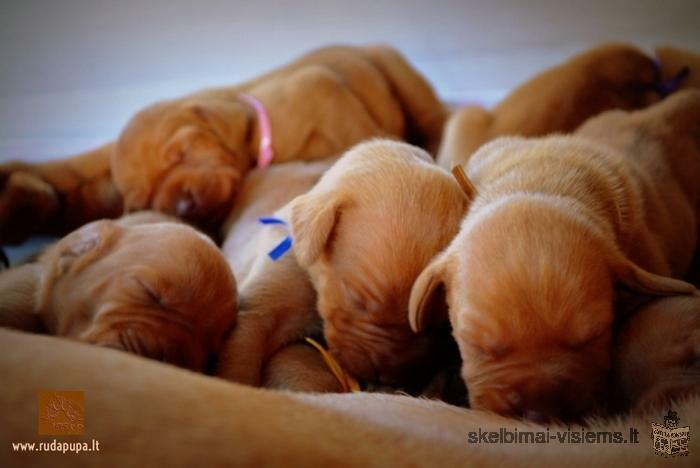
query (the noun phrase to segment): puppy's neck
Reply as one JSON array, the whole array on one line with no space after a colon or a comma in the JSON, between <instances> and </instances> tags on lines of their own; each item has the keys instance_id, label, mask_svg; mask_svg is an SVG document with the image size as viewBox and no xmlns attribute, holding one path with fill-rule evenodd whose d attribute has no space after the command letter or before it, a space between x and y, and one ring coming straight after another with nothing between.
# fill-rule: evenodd
<instances>
[{"instance_id":1,"label":"puppy's neck","mask_svg":"<svg viewBox=\"0 0 700 468\"><path fill-rule=\"evenodd\" d=\"M263 135L261 120L262 117L257 109L249 102L242 98L240 93L236 93L233 97L244 109L244 115L246 128L243 146L247 156L245 162L248 168L255 167L258 161ZM266 115L269 120L269 108L265 108Z\"/></svg>"}]
</instances>

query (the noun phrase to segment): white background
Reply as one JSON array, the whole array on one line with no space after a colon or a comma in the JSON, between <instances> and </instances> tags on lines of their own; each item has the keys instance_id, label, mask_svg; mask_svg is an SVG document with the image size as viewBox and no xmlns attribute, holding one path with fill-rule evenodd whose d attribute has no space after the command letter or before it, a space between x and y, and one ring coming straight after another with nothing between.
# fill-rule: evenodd
<instances>
[{"instance_id":1,"label":"white background","mask_svg":"<svg viewBox=\"0 0 700 468\"><path fill-rule=\"evenodd\" d=\"M664 42L700 51L700 1L619 0L593 0L574 2L547 0L513 1L396 0L384 1L360 0L233 1L205 0L0 0L0 161L15 158L38 159L69 154L113 138L131 114L151 102L208 86L232 84L282 63L307 50L331 42L355 43L386 42L397 46L430 79L444 98L458 102L476 100L490 104L534 73L592 44L611 39L629 41L647 49Z\"/></svg>"}]
</instances>

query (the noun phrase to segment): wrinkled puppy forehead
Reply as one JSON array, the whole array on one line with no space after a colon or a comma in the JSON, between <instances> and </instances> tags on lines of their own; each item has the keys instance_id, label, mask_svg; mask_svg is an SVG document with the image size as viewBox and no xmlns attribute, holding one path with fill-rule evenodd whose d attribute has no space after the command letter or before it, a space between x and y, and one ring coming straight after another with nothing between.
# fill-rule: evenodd
<instances>
[{"instance_id":1,"label":"wrinkled puppy forehead","mask_svg":"<svg viewBox=\"0 0 700 468\"><path fill-rule=\"evenodd\" d=\"M101 261L101 269L107 271L119 269L124 273L128 272L143 286L166 303L173 304L224 307L234 306L236 298L236 283L232 271L219 249L207 236L188 226L180 223L161 222L133 226L125 229L118 245L113 248L112 254Z\"/></svg>"},{"instance_id":2,"label":"wrinkled puppy forehead","mask_svg":"<svg viewBox=\"0 0 700 468\"><path fill-rule=\"evenodd\" d=\"M134 115L127 123L118 137L119 149L134 149L129 146L133 144L155 143L159 137L159 132L175 130L185 117L190 117L194 120L194 114L187 112L187 107L183 104L182 100L168 100L155 103L143 109ZM129 152L125 152L119 155L123 157L128 157L133 154Z\"/></svg>"},{"instance_id":3,"label":"wrinkled puppy forehead","mask_svg":"<svg viewBox=\"0 0 700 468\"><path fill-rule=\"evenodd\" d=\"M349 150L326 172L317 185L316 189L325 189L334 187L346 180L359 179L372 176L379 177L390 176L392 170L418 165L423 166L435 166L434 161L428 153L421 149L412 145L388 139L375 139L357 145Z\"/></svg>"},{"instance_id":4,"label":"wrinkled puppy forehead","mask_svg":"<svg viewBox=\"0 0 700 468\"><path fill-rule=\"evenodd\" d=\"M121 249L128 255L134 255L134 261L138 261L140 257L160 266L167 272L171 274L177 274L181 272L205 272L212 269L212 274L221 269L230 272L228 264L216 245L210 238L193 228L185 224L169 222L157 222L133 226L125 229L121 243Z\"/></svg>"}]
</instances>

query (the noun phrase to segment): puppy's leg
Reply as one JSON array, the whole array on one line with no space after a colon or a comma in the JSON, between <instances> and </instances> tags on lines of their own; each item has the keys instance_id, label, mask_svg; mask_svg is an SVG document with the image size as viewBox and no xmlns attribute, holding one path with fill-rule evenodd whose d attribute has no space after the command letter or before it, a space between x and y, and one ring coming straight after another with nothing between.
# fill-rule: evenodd
<instances>
[{"instance_id":1,"label":"puppy's leg","mask_svg":"<svg viewBox=\"0 0 700 468\"><path fill-rule=\"evenodd\" d=\"M0 165L0 243L19 243L34 234L62 234L87 222L101 218L110 218L118 216L122 210L122 200L112 181L110 166L113 143L100 148L68 159L36 164L13 162Z\"/></svg>"},{"instance_id":2,"label":"puppy's leg","mask_svg":"<svg viewBox=\"0 0 700 468\"><path fill-rule=\"evenodd\" d=\"M466 163L472 153L488 140L492 117L488 111L478 106L467 106L456 111L450 118L446 124L437 160L438 165L450 171L454 165Z\"/></svg>"},{"instance_id":3,"label":"puppy's leg","mask_svg":"<svg viewBox=\"0 0 700 468\"><path fill-rule=\"evenodd\" d=\"M612 355L615 387L620 409L626 411L643 412L652 407L666 407L671 399L680 400L689 395L700 393L700 375L698 371L700 360L700 297L688 296L679 296L658 299L643 307L624 323L616 335Z\"/></svg>"},{"instance_id":4,"label":"puppy's leg","mask_svg":"<svg viewBox=\"0 0 700 468\"><path fill-rule=\"evenodd\" d=\"M370 46L365 49L369 57L375 65L384 75L397 95L406 114L408 125L408 136L409 142L419 145L435 156L439 145L443 127L448 115L447 110L430 85L407 61L400 53L391 47L381 46Z\"/></svg>"},{"instance_id":5,"label":"puppy's leg","mask_svg":"<svg viewBox=\"0 0 700 468\"><path fill-rule=\"evenodd\" d=\"M29 263L4 271L0 273L0 327L6 327L29 331L40 331L42 327L41 319L35 308L41 268L38 263Z\"/></svg>"},{"instance_id":6,"label":"puppy's leg","mask_svg":"<svg viewBox=\"0 0 700 468\"><path fill-rule=\"evenodd\" d=\"M323 360L321 354L310 346L304 343L297 343L286 347L275 354L268 362L263 372L262 381L262 386L266 388L290 390L303 392L336 393L343 391L341 384L333 374Z\"/></svg>"},{"instance_id":7,"label":"puppy's leg","mask_svg":"<svg viewBox=\"0 0 700 468\"><path fill-rule=\"evenodd\" d=\"M216 372L218 376L237 382L256 386L261 384L263 368L271 357L281 349L320 329L320 318L316 311L316 294L306 274L299 266L291 253L276 262L266 261L251 279L243 284L241 290L241 299L236 326L224 343Z\"/></svg>"},{"instance_id":8,"label":"puppy's leg","mask_svg":"<svg viewBox=\"0 0 700 468\"><path fill-rule=\"evenodd\" d=\"M289 105L289 111L297 114L295 118L302 122L318 122L317 132L313 133L308 129L305 138L300 139L298 134L300 130L299 126L281 125L276 134L281 141L299 141L306 145L316 137L325 142L325 147L315 147L311 151L327 158L328 154L338 153L370 137L390 136L371 116L362 102L343 81L340 76L327 68L320 66L308 66L294 73L286 84L285 95L296 97ZM297 148L291 151L293 155L303 148ZM294 132L295 135L284 135L284 132ZM309 104L310 98L314 104ZM303 126L300 131L305 132Z\"/></svg>"}]
</instances>

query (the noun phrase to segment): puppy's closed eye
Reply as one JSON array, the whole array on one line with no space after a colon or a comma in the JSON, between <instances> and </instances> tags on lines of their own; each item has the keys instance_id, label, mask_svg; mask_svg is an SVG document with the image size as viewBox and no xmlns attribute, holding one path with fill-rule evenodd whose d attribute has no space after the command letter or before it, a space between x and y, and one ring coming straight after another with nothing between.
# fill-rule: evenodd
<instances>
[{"instance_id":1,"label":"puppy's closed eye","mask_svg":"<svg viewBox=\"0 0 700 468\"><path fill-rule=\"evenodd\" d=\"M586 336L576 338L571 340L566 343L566 347L574 351L580 351L584 350L589 347L597 344L598 342L606 337L606 330L602 330Z\"/></svg>"},{"instance_id":2,"label":"puppy's closed eye","mask_svg":"<svg viewBox=\"0 0 700 468\"><path fill-rule=\"evenodd\" d=\"M472 343L470 347L474 356L483 360L490 360L499 359L506 356L514 350L510 345L504 344L489 345Z\"/></svg>"},{"instance_id":3,"label":"puppy's closed eye","mask_svg":"<svg viewBox=\"0 0 700 468\"><path fill-rule=\"evenodd\" d=\"M167 308L167 304L162 295L157 288L140 278L134 278L140 289L145 295L149 301L151 303L159 307Z\"/></svg>"},{"instance_id":4,"label":"puppy's closed eye","mask_svg":"<svg viewBox=\"0 0 700 468\"><path fill-rule=\"evenodd\" d=\"M185 159L186 153L183 148L173 148L165 153L165 160L166 166L165 164L166 170L180 163Z\"/></svg>"},{"instance_id":5,"label":"puppy's closed eye","mask_svg":"<svg viewBox=\"0 0 700 468\"><path fill-rule=\"evenodd\" d=\"M364 313L369 313L379 308L378 303L374 300L366 297L359 293L357 289L349 285L345 282L342 282L343 292L344 290L345 295L353 305L354 310L363 312Z\"/></svg>"}]
</instances>

